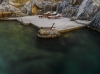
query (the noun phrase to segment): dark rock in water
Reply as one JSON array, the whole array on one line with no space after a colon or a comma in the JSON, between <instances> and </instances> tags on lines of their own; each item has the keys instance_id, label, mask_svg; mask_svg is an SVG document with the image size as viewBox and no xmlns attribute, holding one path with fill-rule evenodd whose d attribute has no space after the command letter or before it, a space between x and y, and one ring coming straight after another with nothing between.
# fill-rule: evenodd
<instances>
[{"instance_id":1,"label":"dark rock in water","mask_svg":"<svg viewBox=\"0 0 100 74\"><path fill-rule=\"evenodd\" d=\"M98 30L100 30L100 11L98 11L96 15L95 16L95 17L91 23L88 25L92 28Z\"/></svg>"},{"instance_id":2,"label":"dark rock in water","mask_svg":"<svg viewBox=\"0 0 100 74\"><path fill-rule=\"evenodd\" d=\"M50 29L52 30L48 29L40 29L38 35L38 37L43 38L56 38L60 36L60 32L59 32L55 29Z\"/></svg>"}]
</instances>

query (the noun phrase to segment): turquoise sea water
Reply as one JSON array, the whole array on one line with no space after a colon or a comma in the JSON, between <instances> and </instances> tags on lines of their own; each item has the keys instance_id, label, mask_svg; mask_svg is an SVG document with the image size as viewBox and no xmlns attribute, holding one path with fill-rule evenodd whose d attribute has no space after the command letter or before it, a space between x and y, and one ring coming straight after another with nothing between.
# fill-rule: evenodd
<instances>
[{"instance_id":1,"label":"turquoise sea water","mask_svg":"<svg viewBox=\"0 0 100 74\"><path fill-rule=\"evenodd\" d=\"M55 39L42 39L37 37L37 32L38 30L32 26L26 26L22 25L16 21L0 21L0 74L100 74L99 69L100 71L100 33L98 33L89 29L84 28L79 30L73 31L72 32L66 33L59 38Z\"/></svg>"}]
</instances>

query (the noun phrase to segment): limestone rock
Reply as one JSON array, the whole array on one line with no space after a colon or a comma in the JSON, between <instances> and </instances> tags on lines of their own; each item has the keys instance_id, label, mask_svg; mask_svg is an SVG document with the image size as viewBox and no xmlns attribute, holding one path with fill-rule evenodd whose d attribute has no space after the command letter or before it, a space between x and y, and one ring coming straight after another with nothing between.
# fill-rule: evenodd
<instances>
[{"instance_id":1,"label":"limestone rock","mask_svg":"<svg viewBox=\"0 0 100 74\"><path fill-rule=\"evenodd\" d=\"M6 11L17 12L15 11L20 12L21 12L20 9L17 8L9 4L9 0L3 0L1 4L0 5L0 11L8 12Z\"/></svg>"},{"instance_id":2,"label":"limestone rock","mask_svg":"<svg viewBox=\"0 0 100 74\"><path fill-rule=\"evenodd\" d=\"M37 14L38 10L42 10L42 12L55 11L57 6L57 3L56 2L48 1L43 1L33 0L30 2L29 0L21 9L21 11L27 14L34 14L32 15Z\"/></svg>"},{"instance_id":3,"label":"limestone rock","mask_svg":"<svg viewBox=\"0 0 100 74\"><path fill-rule=\"evenodd\" d=\"M21 7L26 4L27 1L30 1L28 0L9 0L9 4L16 7Z\"/></svg>"},{"instance_id":4,"label":"limestone rock","mask_svg":"<svg viewBox=\"0 0 100 74\"><path fill-rule=\"evenodd\" d=\"M79 13L77 17L79 18L77 19L84 20L91 20L91 18L93 18L99 10L100 8L100 3L99 5L96 1L98 0L86 0L86 1L85 6L82 10L81 8L78 10L83 12ZM83 1L84 3L85 0ZM80 7L82 6L81 4ZM99 0L99 2L100 2L100 1Z\"/></svg>"},{"instance_id":5,"label":"limestone rock","mask_svg":"<svg viewBox=\"0 0 100 74\"><path fill-rule=\"evenodd\" d=\"M57 6L57 13L60 13L61 14L64 8L65 9L69 4L69 0L67 1L64 0L64 1L59 2Z\"/></svg>"},{"instance_id":6,"label":"limestone rock","mask_svg":"<svg viewBox=\"0 0 100 74\"><path fill-rule=\"evenodd\" d=\"M99 30L100 32L100 11L99 10L93 19L93 20L89 25L89 27L94 28L92 29Z\"/></svg>"},{"instance_id":7,"label":"limestone rock","mask_svg":"<svg viewBox=\"0 0 100 74\"><path fill-rule=\"evenodd\" d=\"M28 14L32 14L32 9L34 6L35 5L40 8L43 8L43 6L42 2L40 2L37 0L30 0L32 1L28 1L21 9L22 12Z\"/></svg>"},{"instance_id":8,"label":"limestone rock","mask_svg":"<svg viewBox=\"0 0 100 74\"><path fill-rule=\"evenodd\" d=\"M63 1L58 3L57 8L57 12L59 13L63 13L61 14L65 17L71 17L75 15L77 11L80 4L81 4L82 0L63 0Z\"/></svg>"},{"instance_id":9,"label":"limestone rock","mask_svg":"<svg viewBox=\"0 0 100 74\"><path fill-rule=\"evenodd\" d=\"M62 16L70 18L74 16L76 13L79 6L75 6L69 5L67 7L62 10Z\"/></svg>"},{"instance_id":10,"label":"limestone rock","mask_svg":"<svg viewBox=\"0 0 100 74\"><path fill-rule=\"evenodd\" d=\"M52 0L48 1L44 0L45 1L41 0L0 0L1 4L0 5L0 11L5 11L5 12L10 10L12 13L18 13L19 15L19 11L21 13L30 14L28 15L34 14L32 15L38 14L41 10L44 14L44 12L51 11L55 11L56 10L57 2L60 0L55 0L55 2L52 2Z\"/></svg>"}]
</instances>

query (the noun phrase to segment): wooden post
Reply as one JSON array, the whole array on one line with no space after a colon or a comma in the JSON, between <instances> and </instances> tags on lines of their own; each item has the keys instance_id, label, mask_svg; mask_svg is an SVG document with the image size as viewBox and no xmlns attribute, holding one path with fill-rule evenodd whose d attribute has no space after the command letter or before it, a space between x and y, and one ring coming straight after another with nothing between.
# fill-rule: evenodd
<instances>
[{"instance_id":1,"label":"wooden post","mask_svg":"<svg viewBox=\"0 0 100 74\"><path fill-rule=\"evenodd\" d=\"M55 27L53 27L55 23L53 23L52 28L51 26L50 30L53 28Z\"/></svg>"}]
</instances>

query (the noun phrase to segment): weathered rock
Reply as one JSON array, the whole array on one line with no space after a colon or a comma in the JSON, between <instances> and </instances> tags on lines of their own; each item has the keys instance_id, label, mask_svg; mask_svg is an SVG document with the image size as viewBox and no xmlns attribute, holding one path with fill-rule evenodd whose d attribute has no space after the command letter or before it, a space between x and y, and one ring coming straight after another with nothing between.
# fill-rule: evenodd
<instances>
[{"instance_id":1,"label":"weathered rock","mask_svg":"<svg viewBox=\"0 0 100 74\"><path fill-rule=\"evenodd\" d=\"M29 1L25 4L26 5L21 8L22 12L29 14L30 14L34 13L33 14L38 12L38 9L41 9L43 13L44 12L52 11L56 10L57 4L58 3L47 1L40 2L37 0L32 0L31 2ZM33 8L33 11L32 10Z\"/></svg>"},{"instance_id":2,"label":"weathered rock","mask_svg":"<svg viewBox=\"0 0 100 74\"><path fill-rule=\"evenodd\" d=\"M83 2L87 1L86 2L85 4L84 3L82 4L81 4L77 15L78 19L83 20L91 20L91 17L92 19L99 10L100 9L100 5L99 4L94 1L96 0L84 0ZM86 6L83 7L83 6L83 4ZM81 9L82 6L83 8L82 7Z\"/></svg>"},{"instance_id":3,"label":"weathered rock","mask_svg":"<svg viewBox=\"0 0 100 74\"><path fill-rule=\"evenodd\" d=\"M79 6L68 5L67 7L62 10L62 16L70 18L75 15L76 12Z\"/></svg>"},{"instance_id":4,"label":"weathered rock","mask_svg":"<svg viewBox=\"0 0 100 74\"><path fill-rule=\"evenodd\" d=\"M38 37L43 38L55 38L60 36L60 32L59 32L55 29L50 29L52 30L48 29L40 29L38 35Z\"/></svg>"},{"instance_id":5,"label":"weathered rock","mask_svg":"<svg viewBox=\"0 0 100 74\"><path fill-rule=\"evenodd\" d=\"M44 12L51 11L56 11L57 3L56 2L44 1L43 3L44 7L43 11L44 9Z\"/></svg>"},{"instance_id":6,"label":"weathered rock","mask_svg":"<svg viewBox=\"0 0 100 74\"><path fill-rule=\"evenodd\" d=\"M95 15L96 15L100 8L100 1L98 0L63 0L63 1L58 3L57 8L57 12L62 14L64 17L68 17L72 19L73 20L79 19L80 20L92 20Z\"/></svg>"},{"instance_id":7,"label":"weathered rock","mask_svg":"<svg viewBox=\"0 0 100 74\"><path fill-rule=\"evenodd\" d=\"M81 4L83 0L69 0L70 2L70 4L75 5L73 6L80 5Z\"/></svg>"},{"instance_id":8,"label":"weathered rock","mask_svg":"<svg viewBox=\"0 0 100 74\"><path fill-rule=\"evenodd\" d=\"M80 4L81 4L82 0L63 0L63 1L58 3L57 8L57 12L59 13L63 13L61 14L65 17L71 17L75 15L77 11Z\"/></svg>"},{"instance_id":9,"label":"weathered rock","mask_svg":"<svg viewBox=\"0 0 100 74\"><path fill-rule=\"evenodd\" d=\"M20 11L19 9L9 4L9 0L3 0L1 4L0 5L0 11L5 11L3 12L9 11L13 12Z\"/></svg>"},{"instance_id":10,"label":"weathered rock","mask_svg":"<svg viewBox=\"0 0 100 74\"><path fill-rule=\"evenodd\" d=\"M15 7L19 8L25 5L27 1L30 1L28 0L9 0L9 4Z\"/></svg>"},{"instance_id":11,"label":"weathered rock","mask_svg":"<svg viewBox=\"0 0 100 74\"><path fill-rule=\"evenodd\" d=\"M34 0L21 0L23 1L19 0L0 0L1 4L0 5L0 11L3 12L11 11L13 13L19 13L17 14L21 13L30 14L36 15L34 14L40 14L40 12L45 12L49 11L56 10L57 3L57 0L56 1L56 2L52 2L52 0L50 1Z\"/></svg>"},{"instance_id":12,"label":"weathered rock","mask_svg":"<svg viewBox=\"0 0 100 74\"><path fill-rule=\"evenodd\" d=\"M74 21L78 19L76 18L78 17L74 16L72 18L71 16L71 21Z\"/></svg>"},{"instance_id":13,"label":"weathered rock","mask_svg":"<svg viewBox=\"0 0 100 74\"><path fill-rule=\"evenodd\" d=\"M28 14L32 14L32 9L34 5L38 6L39 7L43 8L43 7L42 3L37 1L38 0L31 0L33 1L28 1L21 9L22 12Z\"/></svg>"},{"instance_id":14,"label":"weathered rock","mask_svg":"<svg viewBox=\"0 0 100 74\"><path fill-rule=\"evenodd\" d=\"M63 9L65 9L69 4L69 0L65 1L66 0L59 2L57 6L57 11L56 9L57 13L62 13Z\"/></svg>"},{"instance_id":15,"label":"weathered rock","mask_svg":"<svg viewBox=\"0 0 100 74\"><path fill-rule=\"evenodd\" d=\"M89 25L89 27L94 28L92 29L99 30L100 32L100 11L99 10L93 19L93 20Z\"/></svg>"}]
</instances>

